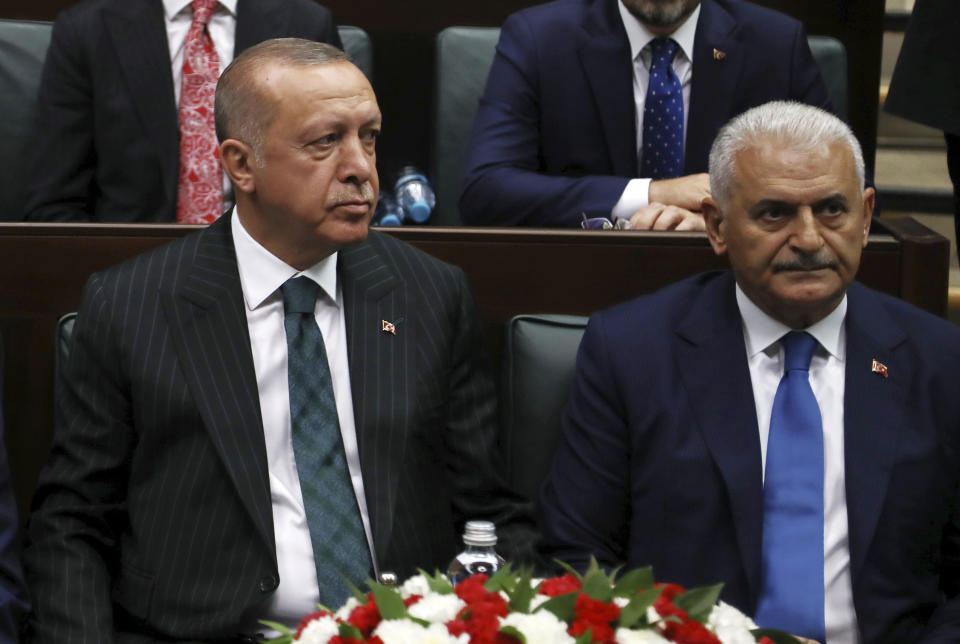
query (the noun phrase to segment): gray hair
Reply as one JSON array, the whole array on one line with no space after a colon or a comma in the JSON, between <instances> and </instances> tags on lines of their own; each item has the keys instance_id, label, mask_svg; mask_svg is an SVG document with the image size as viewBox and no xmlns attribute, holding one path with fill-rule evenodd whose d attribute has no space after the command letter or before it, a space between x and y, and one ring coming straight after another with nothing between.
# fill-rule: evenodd
<instances>
[{"instance_id":1,"label":"gray hair","mask_svg":"<svg viewBox=\"0 0 960 644\"><path fill-rule=\"evenodd\" d=\"M255 72L269 65L305 67L352 61L345 52L329 44L296 38L277 38L262 42L244 51L229 64L219 79L215 96L215 126L217 138L221 143L228 138L237 139L251 146L258 164L265 133L274 118L274 106L265 97L262 89L255 79Z\"/></svg>"},{"instance_id":2,"label":"gray hair","mask_svg":"<svg viewBox=\"0 0 960 644\"><path fill-rule=\"evenodd\" d=\"M735 179L734 161L737 154L766 142L773 142L779 145L803 151L818 151L833 143L842 142L852 151L856 168L856 174L861 191L864 187L865 172L863 156L860 144L847 124L833 114L819 108L797 102L783 101L774 101L752 108L734 118L721 129L713 143L709 156L710 191L719 204L726 204L731 196Z\"/></svg>"}]
</instances>

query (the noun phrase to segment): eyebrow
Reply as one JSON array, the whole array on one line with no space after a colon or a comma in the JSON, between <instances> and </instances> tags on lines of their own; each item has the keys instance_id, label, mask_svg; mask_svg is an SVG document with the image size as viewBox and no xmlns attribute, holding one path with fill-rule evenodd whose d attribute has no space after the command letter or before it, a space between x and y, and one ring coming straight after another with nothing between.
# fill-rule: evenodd
<instances>
[{"instance_id":1,"label":"eyebrow","mask_svg":"<svg viewBox=\"0 0 960 644\"><path fill-rule=\"evenodd\" d=\"M764 199L755 203L749 212L756 213L770 209L787 210L793 211L797 209L798 203L785 200L773 199ZM816 201L811 204L811 208L816 212L827 206L834 205L839 205L844 208L848 208L848 201L845 195L838 192Z\"/></svg>"}]
</instances>

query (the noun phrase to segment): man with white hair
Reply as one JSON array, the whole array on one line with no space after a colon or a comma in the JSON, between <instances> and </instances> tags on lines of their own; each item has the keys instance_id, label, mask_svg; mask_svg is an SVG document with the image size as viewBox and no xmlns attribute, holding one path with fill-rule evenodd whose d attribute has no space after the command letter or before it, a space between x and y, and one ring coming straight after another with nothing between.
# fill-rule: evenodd
<instances>
[{"instance_id":1,"label":"man with white hair","mask_svg":"<svg viewBox=\"0 0 960 644\"><path fill-rule=\"evenodd\" d=\"M960 642L960 507L960 401L955 385L960 366L960 329L889 296L873 292L854 280L871 221L875 191L864 186L862 153L849 128L829 113L796 103L774 102L749 110L722 128L710 152L712 198L705 202L706 229L715 252L729 255L732 270L702 274L593 316L585 333L563 425L564 433L542 496L544 529L557 557L582 566L591 554L607 567L652 565L658 578L687 585L724 582L723 599L755 616L757 623L825 642Z\"/></svg>"}]
</instances>

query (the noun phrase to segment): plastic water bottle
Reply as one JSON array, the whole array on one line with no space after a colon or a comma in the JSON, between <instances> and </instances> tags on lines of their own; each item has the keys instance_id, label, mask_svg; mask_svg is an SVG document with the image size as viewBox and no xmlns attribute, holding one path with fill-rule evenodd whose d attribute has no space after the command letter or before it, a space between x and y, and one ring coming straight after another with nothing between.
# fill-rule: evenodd
<instances>
[{"instance_id":1,"label":"plastic water bottle","mask_svg":"<svg viewBox=\"0 0 960 644\"><path fill-rule=\"evenodd\" d=\"M405 215L398 205L394 197L384 190L380 193L373 221L373 225L386 226L402 226Z\"/></svg>"},{"instance_id":2,"label":"plastic water bottle","mask_svg":"<svg viewBox=\"0 0 960 644\"><path fill-rule=\"evenodd\" d=\"M426 177L415 168L407 165L401 172L395 184L396 201L408 219L416 223L423 223L429 218L435 205L435 195Z\"/></svg>"},{"instance_id":3,"label":"plastic water bottle","mask_svg":"<svg viewBox=\"0 0 960 644\"><path fill-rule=\"evenodd\" d=\"M450 563L447 570L447 576L454 585L472 575L481 573L492 575L506 563L504 559L493 550L497 540L494 523L487 521L467 521L463 537L465 550L456 556Z\"/></svg>"}]
</instances>

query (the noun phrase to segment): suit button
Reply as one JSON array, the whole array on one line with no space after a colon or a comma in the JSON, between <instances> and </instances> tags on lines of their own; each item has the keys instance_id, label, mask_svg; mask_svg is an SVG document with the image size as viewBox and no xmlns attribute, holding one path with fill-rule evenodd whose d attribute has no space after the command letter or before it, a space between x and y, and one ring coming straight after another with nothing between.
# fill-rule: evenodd
<instances>
[{"instance_id":1,"label":"suit button","mask_svg":"<svg viewBox=\"0 0 960 644\"><path fill-rule=\"evenodd\" d=\"M260 592L265 593L271 592L275 590L278 586L278 581L276 577L272 575L268 575L261 578L258 583L258 587Z\"/></svg>"}]
</instances>

